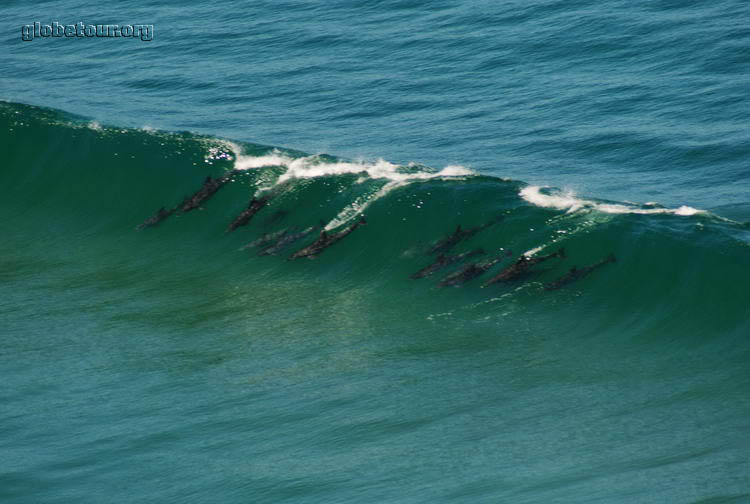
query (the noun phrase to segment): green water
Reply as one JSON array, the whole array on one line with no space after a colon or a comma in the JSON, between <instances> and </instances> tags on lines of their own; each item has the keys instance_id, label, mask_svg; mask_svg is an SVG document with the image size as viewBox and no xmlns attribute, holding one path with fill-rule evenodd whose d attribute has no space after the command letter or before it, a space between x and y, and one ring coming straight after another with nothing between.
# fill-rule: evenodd
<instances>
[{"instance_id":1,"label":"green water","mask_svg":"<svg viewBox=\"0 0 750 504\"><path fill-rule=\"evenodd\" d=\"M191 135L95 126L64 113L5 103L0 108L2 135L0 277L2 397L0 497L13 502L748 502L750 315L746 293L750 276L747 225L712 214L634 213L655 208L630 204L628 213L607 213L599 200L575 211L534 205L520 195L526 183L473 175L439 177L426 166L401 167L396 172L422 175L384 190L390 180L366 164L358 174L331 156L314 160L336 174L300 177L274 185L291 164L245 169L198 210L172 216L159 226L136 232L135 228L161 206L171 207L201 187L203 179L269 154L302 160L306 154ZM435 259L424 251L460 224L468 228L502 217L501 221L456 246L452 253L482 247L491 255L511 250L514 256L460 288L440 288L437 283L452 270L418 281L408 276ZM273 257L240 248L264 234L288 227L349 221L361 213L368 223L312 260L286 261L289 254L316 239L314 234ZM535 246L547 253L564 246L568 258L546 262L521 283L480 287L486 279ZM276 197L245 227L226 235L226 227L260 188L272 187ZM541 288L573 267L595 263L612 252L618 260L555 292Z\"/></svg>"}]
</instances>

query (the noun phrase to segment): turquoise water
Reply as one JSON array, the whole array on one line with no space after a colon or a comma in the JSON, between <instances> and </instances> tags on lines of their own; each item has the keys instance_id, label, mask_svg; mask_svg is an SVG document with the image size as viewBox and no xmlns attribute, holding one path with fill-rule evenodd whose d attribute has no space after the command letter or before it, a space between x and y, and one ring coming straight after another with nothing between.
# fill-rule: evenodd
<instances>
[{"instance_id":1,"label":"turquoise water","mask_svg":"<svg viewBox=\"0 0 750 504\"><path fill-rule=\"evenodd\" d=\"M497 3L331 2L183 3L180 7L128 1L94 9L71 0L29 4L11 1L3 6L6 56L0 62L3 239L0 243L1 422L0 497L8 502L750 502L749 370L750 174L748 167L749 6L736 0L708 3ZM44 38L21 42L22 24L62 22L155 24L154 40ZM419 280L408 277L439 258L429 250L457 228L483 227L445 253L450 255L482 248L486 253ZM538 258L561 248L566 257L547 260L517 282L484 285L524 254ZM286 260L319 237L319 222L333 235L362 217L368 222L312 259ZM247 245L274 232L291 234L312 228L308 235L269 256ZM459 287L440 287L441 280L471 263L496 257L500 263ZM207 176L232 178L195 211L178 210ZM245 227L225 232L252 197L272 198ZM611 253L617 259L556 290L545 289L571 270L598 263ZM156 227L135 230L161 207L178 209Z\"/></svg>"}]
</instances>

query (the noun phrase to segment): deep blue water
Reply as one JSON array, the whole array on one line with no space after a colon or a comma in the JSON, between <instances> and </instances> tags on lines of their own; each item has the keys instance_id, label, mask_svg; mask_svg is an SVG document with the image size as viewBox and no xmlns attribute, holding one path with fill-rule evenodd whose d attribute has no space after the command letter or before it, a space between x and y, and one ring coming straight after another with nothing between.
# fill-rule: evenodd
<instances>
[{"instance_id":1,"label":"deep blue water","mask_svg":"<svg viewBox=\"0 0 750 504\"><path fill-rule=\"evenodd\" d=\"M750 503L750 275L750 2L630 2L264 1L163 2L126 0L93 6L79 0L3 1L1 13L0 136L0 381L0 499L4 502L351 502ZM487 226L455 247L457 253L482 247L489 257L567 251L517 284L479 286L501 268L457 289L440 288L440 277L412 281L408 276L433 261L424 251L457 227ZM314 260L283 261L319 232L279 256L261 257L240 248L272 232L350 225L362 213L368 222ZM21 41L21 26L34 23L154 24L154 39L44 38ZM208 174L218 178L233 167L243 169L198 211L179 210ZM253 195L273 194L269 207L235 233L223 233ZM593 265L612 252L618 259L556 291L544 289L575 266ZM161 206L178 209L156 228L133 230Z\"/></svg>"}]
</instances>

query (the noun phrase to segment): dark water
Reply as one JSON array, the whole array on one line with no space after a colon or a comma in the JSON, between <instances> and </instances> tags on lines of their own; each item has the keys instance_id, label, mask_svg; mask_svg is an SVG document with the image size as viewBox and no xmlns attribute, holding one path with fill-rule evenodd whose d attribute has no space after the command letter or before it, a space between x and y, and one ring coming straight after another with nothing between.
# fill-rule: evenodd
<instances>
[{"instance_id":1,"label":"dark water","mask_svg":"<svg viewBox=\"0 0 750 504\"><path fill-rule=\"evenodd\" d=\"M0 496L4 502L750 502L750 306L750 179L748 141L750 53L747 4L734 1L707 3L454 3L372 2L185 3L180 7L129 1L94 9L73 1L10 2L2 6L6 57L0 61L0 179L0 307L1 337ZM20 39L20 25L58 20L64 23L154 23L154 40L94 39ZM484 226L445 254L482 249L487 253L416 281L408 277L438 258L428 249L458 227ZM175 213L154 228L134 229L162 206L172 209L200 188L206 176L232 178L197 210ZM320 221L332 235L363 216L367 222L314 259L285 260L318 237ZM524 253L538 258L563 247L566 257L549 259L516 282L482 286ZM309 234L273 255L259 256L260 247L242 247L271 233L310 230ZM501 258L489 271L457 288L439 286L440 281L470 262ZM246 226L224 232L255 194L273 197ZM556 290L544 289L575 267L597 264L611 253L617 259Z\"/></svg>"}]
</instances>

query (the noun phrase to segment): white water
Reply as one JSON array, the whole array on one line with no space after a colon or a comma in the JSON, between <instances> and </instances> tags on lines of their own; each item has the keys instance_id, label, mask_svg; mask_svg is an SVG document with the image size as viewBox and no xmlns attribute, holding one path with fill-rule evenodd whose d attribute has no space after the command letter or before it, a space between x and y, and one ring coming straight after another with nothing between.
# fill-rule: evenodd
<instances>
[{"instance_id":1,"label":"white water","mask_svg":"<svg viewBox=\"0 0 750 504\"><path fill-rule=\"evenodd\" d=\"M707 212L688 206L681 206L677 208L646 208L635 204L605 203L584 199L577 196L571 191L564 191L550 190L544 194L540 186L527 186L520 191L519 195L526 201L537 206L565 210L570 213L585 209L594 210L605 213L616 214L671 214L683 216L688 216Z\"/></svg>"}]
</instances>

